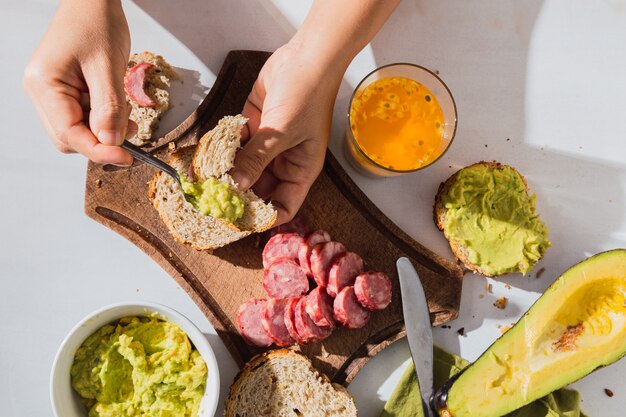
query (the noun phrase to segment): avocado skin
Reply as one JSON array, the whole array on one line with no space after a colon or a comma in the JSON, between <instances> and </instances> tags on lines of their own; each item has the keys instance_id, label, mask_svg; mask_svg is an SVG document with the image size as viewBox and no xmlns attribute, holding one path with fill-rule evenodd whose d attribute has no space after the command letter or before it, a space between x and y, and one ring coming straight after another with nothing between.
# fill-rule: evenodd
<instances>
[{"instance_id":1,"label":"avocado skin","mask_svg":"<svg viewBox=\"0 0 626 417\"><path fill-rule=\"evenodd\" d=\"M503 334L473 363L452 377L437 390L433 397L432 404L440 417L455 417L456 415L449 405L449 394L452 388L456 384L463 384L465 381L458 381L462 374L471 369L480 366L481 360L490 354L498 344L502 343ZM518 323L531 315L535 306L547 295L552 299L553 292L550 291L557 285L563 285L562 277L575 268L580 268L585 264L593 265L593 262L597 262L600 258L606 259L608 264L614 259L621 257L620 271L624 272L626 263L626 248L620 248L599 253L584 260L572 266L559 277L529 309L519 320ZM565 381L559 386L552 386L550 391L554 391L579 380L590 374L623 358L626 354L626 347L621 351L613 352L612 360L607 363L599 363L590 370L576 378ZM526 402L527 404L539 398L533 398ZM473 374L472 379L478 376ZM576 286L575 281L571 285ZM512 328L507 333L511 332Z\"/></svg>"}]
</instances>

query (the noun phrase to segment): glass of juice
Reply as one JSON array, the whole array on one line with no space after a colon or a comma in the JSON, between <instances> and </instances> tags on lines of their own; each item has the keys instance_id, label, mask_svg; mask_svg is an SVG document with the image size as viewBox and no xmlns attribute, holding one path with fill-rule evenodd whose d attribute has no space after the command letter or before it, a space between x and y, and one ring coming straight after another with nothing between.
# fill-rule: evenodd
<instances>
[{"instance_id":1,"label":"glass of juice","mask_svg":"<svg viewBox=\"0 0 626 417\"><path fill-rule=\"evenodd\" d=\"M346 142L348 157L356 166L367 173L382 176L393 176L416 171L431 165L443 155L450 145L456 132L457 118L456 105L450 91L443 81L434 73L427 69L417 65L405 63L398 63L381 67L368 74L357 86L350 101Z\"/></svg>"}]
</instances>

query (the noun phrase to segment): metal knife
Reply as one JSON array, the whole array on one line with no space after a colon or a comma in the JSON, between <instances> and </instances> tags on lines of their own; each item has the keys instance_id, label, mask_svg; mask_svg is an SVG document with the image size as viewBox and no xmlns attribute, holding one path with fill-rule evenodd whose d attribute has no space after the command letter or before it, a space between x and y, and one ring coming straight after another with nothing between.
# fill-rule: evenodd
<instances>
[{"instance_id":1,"label":"metal knife","mask_svg":"<svg viewBox=\"0 0 626 417\"><path fill-rule=\"evenodd\" d=\"M400 282L404 319L409 347L416 371L422 402L422 406L425 417L437 417L431 405L431 400L433 393L433 344L432 331L429 312L426 298L422 284L416 271L408 258L403 257L398 259L396 263Z\"/></svg>"}]
</instances>

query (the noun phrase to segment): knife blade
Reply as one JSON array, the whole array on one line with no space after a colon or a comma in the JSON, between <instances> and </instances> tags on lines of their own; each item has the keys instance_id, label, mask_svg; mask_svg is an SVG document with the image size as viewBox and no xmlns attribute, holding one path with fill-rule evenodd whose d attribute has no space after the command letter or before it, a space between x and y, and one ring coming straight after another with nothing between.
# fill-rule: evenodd
<instances>
[{"instance_id":1,"label":"knife blade","mask_svg":"<svg viewBox=\"0 0 626 417\"><path fill-rule=\"evenodd\" d=\"M431 405L431 398L433 394L433 341L429 310L424 290L418 275L408 258L403 257L398 259L396 264L400 283L403 312L407 338L418 381L424 414L425 417L436 417Z\"/></svg>"}]
</instances>

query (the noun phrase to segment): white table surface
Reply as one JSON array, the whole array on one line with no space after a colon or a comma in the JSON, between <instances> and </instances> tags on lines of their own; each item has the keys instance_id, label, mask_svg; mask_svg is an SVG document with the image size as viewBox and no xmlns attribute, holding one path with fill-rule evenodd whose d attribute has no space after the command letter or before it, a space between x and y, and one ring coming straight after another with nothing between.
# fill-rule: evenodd
<instances>
[{"instance_id":1,"label":"white table surface","mask_svg":"<svg viewBox=\"0 0 626 417\"><path fill-rule=\"evenodd\" d=\"M378 36L351 64L337 99L330 148L345 166L341 150L348 98L354 86L367 72L383 64L408 60L438 71L457 99L459 118L457 137L448 153L434 166L417 174L391 179L369 179L347 169L359 186L396 223L425 246L451 259L450 249L431 221L431 207L438 184L459 168L480 160L498 160L520 169L537 195L538 210L549 227L553 246L537 268L546 268L542 278L513 276L493 281L494 294L485 293L485 277L465 276L460 316L448 329L435 329L436 343L472 361L500 335L498 327L514 322L564 269L592 254L626 244L626 0L537 0L521 1L404 0ZM0 176L3 189L0 220L0 417L52 416L48 390L50 368L56 350L70 328L90 312L106 304L127 300L151 300L171 306L189 317L207 335L219 359L223 400L238 369L202 312L160 267L128 241L86 217L83 211L85 159L58 154L49 143L21 86L21 73L55 10L56 0L0 1L0 59L2 63L0 117L3 134L0 156ZM193 82L173 95L176 108L164 118L164 129L174 126L194 108L211 85L228 49L273 50L288 40L303 19L310 3L272 0L188 0L184 2L139 0L124 3L132 33L132 51L148 49L161 53ZM363 417L377 416L409 361L409 350L403 339L382 352L361 371L349 388ZM626 404L625 360L574 383L582 393L584 409L592 416L623 417ZM491 303L500 295L510 298L506 310L497 310ZM604 395L604 387L614 390L612 399ZM464 326L466 336L456 334Z\"/></svg>"}]
</instances>

